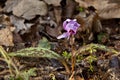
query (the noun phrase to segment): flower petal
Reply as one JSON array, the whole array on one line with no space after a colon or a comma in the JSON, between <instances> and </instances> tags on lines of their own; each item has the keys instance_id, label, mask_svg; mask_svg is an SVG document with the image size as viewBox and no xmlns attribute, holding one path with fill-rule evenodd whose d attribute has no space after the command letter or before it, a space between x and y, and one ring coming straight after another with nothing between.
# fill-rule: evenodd
<instances>
[{"instance_id":1,"label":"flower petal","mask_svg":"<svg viewBox=\"0 0 120 80\"><path fill-rule=\"evenodd\" d=\"M68 33L71 29L75 34L77 30L80 25L81 24L79 24L76 22L71 20L68 24L67 23L65 28L64 26L64 31L65 29Z\"/></svg>"},{"instance_id":2,"label":"flower petal","mask_svg":"<svg viewBox=\"0 0 120 80\"><path fill-rule=\"evenodd\" d=\"M73 21L77 21L77 19L73 19Z\"/></svg>"},{"instance_id":3,"label":"flower petal","mask_svg":"<svg viewBox=\"0 0 120 80\"><path fill-rule=\"evenodd\" d=\"M65 28L67 24L72 20L70 19L66 19L63 23L63 28Z\"/></svg>"},{"instance_id":4,"label":"flower petal","mask_svg":"<svg viewBox=\"0 0 120 80\"><path fill-rule=\"evenodd\" d=\"M66 33L64 33L61 35L57 37L57 39L66 38L68 37L68 39L70 35L67 31Z\"/></svg>"},{"instance_id":5,"label":"flower petal","mask_svg":"<svg viewBox=\"0 0 120 80\"><path fill-rule=\"evenodd\" d=\"M78 27L79 29L80 24L78 22L77 24L77 19L72 19L74 20L68 19L66 19L63 23L63 29L68 32L61 34L63 35L58 36L57 39L66 38L70 39L69 38L71 34L76 34Z\"/></svg>"}]
</instances>

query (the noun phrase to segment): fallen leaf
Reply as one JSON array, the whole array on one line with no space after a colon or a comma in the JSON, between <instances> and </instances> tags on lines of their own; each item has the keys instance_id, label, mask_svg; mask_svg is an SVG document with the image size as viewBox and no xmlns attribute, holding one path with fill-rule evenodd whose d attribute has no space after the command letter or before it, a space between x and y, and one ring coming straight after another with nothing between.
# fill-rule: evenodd
<instances>
[{"instance_id":1,"label":"fallen leaf","mask_svg":"<svg viewBox=\"0 0 120 80\"><path fill-rule=\"evenodd\" d=\"M52 5L51 4L55 6L60 6L60 4L61 0L44 0L48 5Z\"/></svg>"},{"instance_id":2,"label":"fallen leaf","mask_svg":"<svg viewBox=\"0 0 120 80\"><path fill-rule=\"evenodd\" d=\"M7 0L5 4L5 6L3 10L3 11L8 13L11 12L12 12L13 8L22 0Z\"/></svg>"},{"instance_id":3,"label":"fallen leaf","mask_svg":"<svg viewBox=\"0 0 120 80\"><path fill-rule=\"evenodd\" d=\"M13 10L13 14L19 17L22 17L28 20L29 20L33 19L36 15L40 15L43 16L47 14L47 6L43 1L35 0L21 0L23 1L19 2L19 4L14 7Z\"/></svg>"},{"instance_id":4,"label":"fallen leaf","mask_svg":"<svg viewBox=\"0 0 120 80\"><path fill-rule=\"evenodd\" d=\"M56 37L61 34L60 33L61 28L60 27L62 26L59 27L56 22L51 19L47 20L43 20L42 18L39 18L40 23L43 24L47 24L47 27L46 25L45 29L47 33L48 34L53 37ZM42 28L43 28L45 27L40 27L40 32L44 32Z\"/></svg>"},{"instance_id":5,"label":"fallen leaf","mask_svg":"<svg viewBox=\"0 0 120 80\"><path fill-rule=\"evenodd\" d=\"M60 24L61 20L61 8L54 8L55 17L57 25L58 24Z\"/></svg>"},{"instance_id":6,"label":"fallen leaf","mask_svg":"<svg viewBox=\"0 0 120 80\"><path fill-rule=\"evenodd\" d=\"M13 39L13 34L12 33L15 29L15 27L11 26L10 20L8 16L4 15L1 15L0 20L0 26L1 24L0 28L1 26L0 33L0 45L9 46L14 46Z\"/></svg>"},{"instance_id":7,"label":"fallen leaf","mask_svg":"<svg viewBox=\"0 0 120 80\"><path fill-rule=\"evenodd\" d=\"M3 12L3 9L0 5L0 13Z\"/></svg>"},{"instance_id":8,"label":"fallen leaf","mask_svg":"<svg viewBox=\"0 0 120 80\"><path fill-rule=\"evenodd\" d=\"M5 28L0 30L0 45L9 46L14 46L13 39L13 35L9 27L7 27Z\"/></svg>"},{"instance_id":9,"label":"fallen leaf","mask_svg":"<svg viewBox=\"0 0 120 80\"><path fill-rule=\"evenodd\" d=\"M91 6L93 6L97 11L99 16L103 19L119 18L120 18L120 13L119 15L120 11L120 7L119 3L120 5L120 0L101 0L103 1L99 0L74 0L79 3L79 7L80 6L87 8Z\"/></svg>"},{"instance_id":10,"label":"fallen leaf","mask_svg":"<svg viewBox=\"0 0 120 80\"><path fill-rule=\"evenodd\" d=\"M74 17L77 19L77 20L80 25L81 23L81 27L78 29L79 33L78 35L77 33L77 38L79 38L79 37L83 39L84 42L88 42L93 40L94 38L94 33L97 33L101 31L102 30L102 26L99 18L97 13L96 13L92 11L92 13L90 10L89 16L85 17L81 17L81 15L79 15L79 14Z\"/></svg>"},{"instance_id":11,"label":"fallen leaf","mask_svg":"<svg viewBox=\"0 0 120 80\"><path fill-rule=\"evenodd\" d=\"M68 18L73 18L73 16L75 12L77 4L74 0L64 0L61 2L62 6L62 21L66 20Z\"/></svg>"},{"instance_id":12,"label":"fallen leaf","mask_svg":"<svg viewBox=\"0 0 120 80\"><path fill-rule=\"evenodd\" d=\"M33 24L31 27L26 33L22 34L21 35L22 40L31 45L32 43L33 46L36 45L37 41L40 39L39 30L40 30L38 22L34 22L34 26Z\"/></svg>"},{"instance_id":13,"label":"fallen leaf","mask_svg":"<svg viewBox=\"0 0 120 80\"><path fill-rule=\"evenodd\" d=\"M31 23L24 23L25 21L25 19L16 17L14 16L10 16L10 20L12 24L16 27L15 32L18 32L16 33L20 32L20 34L23 34L29 32L30 29L33 24Z\"/></svg>"},{"instance_id":14,"label":"fallen leaf","mask_svg":"<svg viewBox=\"0 0 120 80\"><path fill-rule=\"evenodd\" d=\"M57 37L60 33L60 32L58 27L52 28L49 26L47 26L46 29L47 33L51 36L53 37Z\"/></svg>"}]
</instances>

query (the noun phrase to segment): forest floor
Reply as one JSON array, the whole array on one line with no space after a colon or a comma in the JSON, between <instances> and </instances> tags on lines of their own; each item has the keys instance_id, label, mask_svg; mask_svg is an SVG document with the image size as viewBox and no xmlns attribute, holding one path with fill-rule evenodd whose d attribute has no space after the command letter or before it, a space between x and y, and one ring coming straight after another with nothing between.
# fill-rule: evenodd
<instances>
[{"instance_id":1,"label":"forest floor","mask_svg":"<svg viewBox=\"0 0 120 80\"><path fill-rule=\"evenodd\" d=\"M1 0L0 3L0 61L0 80L120 80L120 7L120 1L114 0L115 1L109 0L102 0L104 1L96 0L88 0L90 1L84 0ZM73 36L72 33L74 33L74 29L70 28L71 23L69 21L74 21L80 25ZM70 33L69 38L62 38L58 39L58 36L66 32ZM69 24L70 24L67 29L63 28ZM64 23L67 19L68 21L64 27ZM99 5L102 4L103 6Z\"/></svg>"}]
</instances>

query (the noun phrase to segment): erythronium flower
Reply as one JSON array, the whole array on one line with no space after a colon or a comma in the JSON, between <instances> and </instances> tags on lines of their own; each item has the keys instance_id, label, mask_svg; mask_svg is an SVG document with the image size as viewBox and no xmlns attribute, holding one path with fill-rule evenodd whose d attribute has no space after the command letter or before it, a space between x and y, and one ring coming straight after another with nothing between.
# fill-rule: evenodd
<instances>
[{"instance_id":1,"label":"erythronium flower","mask_svg":"<svg viewBox=\"0 0 120 80\"><path fill-rule=\"evenodd\" d=\"M66 38L68 38L69 40L70 35L75 34L76 34L77 30L80 25L81 24L77 23L76 19L70 20L72 19L66 19L63 23L63 28L66 32L61 35L57 37L57 39Z\"/></svg>"}]
</instances>

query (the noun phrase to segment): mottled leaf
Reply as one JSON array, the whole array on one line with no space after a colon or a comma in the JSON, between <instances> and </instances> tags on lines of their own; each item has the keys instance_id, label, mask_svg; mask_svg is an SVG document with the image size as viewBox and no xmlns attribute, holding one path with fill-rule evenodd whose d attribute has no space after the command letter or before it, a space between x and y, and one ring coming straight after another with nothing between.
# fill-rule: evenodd
<instances>
[{"instance_id":1,"label":"mottled leaf","mask_svg":"<svg viewBox=\"0 0 120 80\"><path fill-rule=\"evenodd\" d=\"M45 48L37 47L29 47L31 48L26 48L18 51L16 52L9 53L9 56L13 56L24 57L42 57L51 58L58 59L62 58L59 54L55 53L55 52Z\"/></svg>"},{"instance_id":2,"label":"mottled leaf","mask_svg":"<svg viewBox=\"0 0 120 80\"><path fill-rule=\"evenodd\" d=\"M116 49L110 48L108 47L100 44L96 44L92 43L87 45L86 45L80 48L76 51L76 55L78 55L80 53L87 51L89 52L91 49L100 50L101 50L113 53L118 53L118 51L114 50Z\"/></svg>"}]
</instances>

